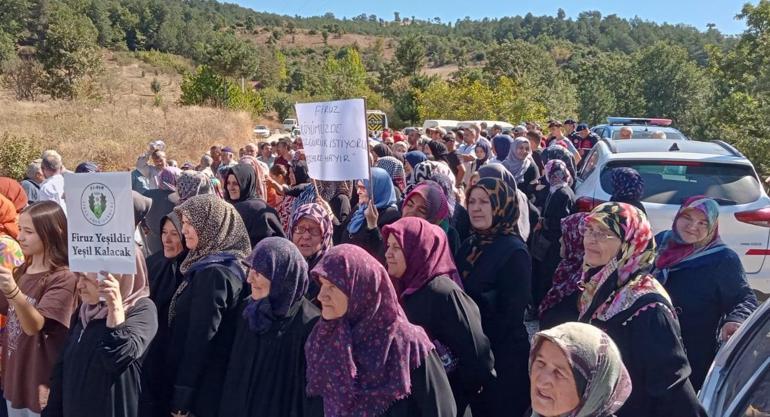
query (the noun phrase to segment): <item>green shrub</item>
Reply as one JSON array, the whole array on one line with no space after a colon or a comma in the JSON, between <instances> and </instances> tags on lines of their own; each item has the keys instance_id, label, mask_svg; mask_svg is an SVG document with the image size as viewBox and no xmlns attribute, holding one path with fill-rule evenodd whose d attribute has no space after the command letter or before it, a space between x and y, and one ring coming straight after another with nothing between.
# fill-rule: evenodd
<instances>
[{"instance_id":1,"label":"green shrub","mask_svg":"<svg viewBox=\"0 0 770 417\"><path fill-rule=\"evenodd\" d=\"M0 175L20 180L24 178L28 164L34 160L40 157L42 150L41 141L36 138L25 138L12 135L6 132L0 139Z\"/></svg>"},{"instance_id":2,"label":"green shrub","mask_svg":"<svg viewBox=\"0 0 770 417\"><path fill-rule=\"evenodd\" d=\"M150 50L152 51L142 51L134 52L134 56L143 62L156 68L165 73L174 73L183 74L191 70L192 68L190 61L183 57L178 55Z\"/></svg>"}]
</instances>

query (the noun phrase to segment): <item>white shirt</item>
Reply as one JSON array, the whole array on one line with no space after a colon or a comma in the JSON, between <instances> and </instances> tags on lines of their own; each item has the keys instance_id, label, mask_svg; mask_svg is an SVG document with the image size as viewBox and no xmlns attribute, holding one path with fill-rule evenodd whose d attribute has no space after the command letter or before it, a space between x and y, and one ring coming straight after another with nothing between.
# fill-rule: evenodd
<instances>
[{"instance_id":1,"label":"white shirt","mask_svg":"<svg viewBox=\"0 0 770 417\"><path fill-rule=\"evenodd\" d=\"M57 174L48 178L42 183L38 192L38 201L53 201L60 205L64 211L66 216L67 209L64 197L64 179L61 174Z\"/></svg>"}]
</instances>

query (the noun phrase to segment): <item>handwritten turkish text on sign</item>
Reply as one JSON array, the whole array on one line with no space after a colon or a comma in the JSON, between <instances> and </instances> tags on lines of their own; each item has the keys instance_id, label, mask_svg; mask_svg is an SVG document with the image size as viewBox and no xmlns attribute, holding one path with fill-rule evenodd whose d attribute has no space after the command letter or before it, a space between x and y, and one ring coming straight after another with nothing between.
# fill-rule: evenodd
<instances>
[{"instance_id":1,"label":"handwritten turkish text on sign","mask_svg":"<svg viewBox=\"0 0 770 417\"><path fill-rule=\"evenodd\" d=\"M318 180L337 181L369 178L368 157L368 143L365 112L365 104L363 99L344 100L314 103L296 103L295 107L310 177Z\"/></svg>"},{"instance_id":2,"label":"handwritten turkish text on sign","mask_svg":"<svg viewBox=\"0 0 770 417\"><path fill-rule=\"evenodd\" d=\"M126 172L98 173L64 174L65 188L65 196L68 206L68 249L70 269L75 272L98 272L103 271L119 274L136 274L134 232L135 228L130 174Z\"/></svg>"}]
</instances>

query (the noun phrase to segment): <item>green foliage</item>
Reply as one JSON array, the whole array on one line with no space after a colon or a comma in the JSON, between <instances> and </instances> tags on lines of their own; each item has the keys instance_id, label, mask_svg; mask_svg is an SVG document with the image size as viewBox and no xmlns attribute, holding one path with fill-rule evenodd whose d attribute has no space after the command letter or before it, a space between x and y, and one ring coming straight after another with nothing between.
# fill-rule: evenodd
<instances>
[{"instance_id":1,"label":"green foliage","mask_svg":"<svg viewBox=\"0 0 770 417\"><path fill-rule=\"evenodd\" d=\"M184 105L202 105L226 108L245 111L256 117L265 111L264 101L258 93L252 90L241 90L239 85L219 75L211 68L207 66L200 66L195 73L187 74L183 79L181 86L182 94L179 102Z\"/></svg>"},{"instance_id":2,"label":"green foliage","mask_svg":"<svg viewBox=\"0 0 770 417\"><path fill-rule=\"evenodd\" d=\"M46 71L47 81L44 90L54 98L67 98L72 99L79 95L92 94L93 90L88 84L93 84L96 78L102 71L102 62L100 52L97 47L97 31L87 16L77 14L65 6L61 5L55 8L45 35L45 40L38 52L38 58Z\"/></svg>"},{"instance_id":3,"label":"green foliage","mask_svg":"<svg viewBox=\"0 0 770 417\"><path fill-rule=\"evenodd\" d=\"M287 93L279 91L274 88L268 88L261 91L266 110L271 111L275 111L278 115L278 119L282 120L290 117L293 113L295 101L291 95Z\"/></svg>"},{"instance_id":4,"label":"green foliage","mask_svg":"<svg viewBox=\"0 0 770 417\"><path fill-rule=\"evenodd\" d=\"M16 56L15 47L15 43L13 37L8 33L0 29L0 66L5 62L12 60Z\"/></svg>"},{"instance_id":5,"label":"green foliage","mask_svg":"<svg viewBox=\"0 0 770 417\"><path fill-rule=\"evenodd\" d=\"M13 91L17 100L35 100L44 82L44 72L42 67L36 60L28 58L16 58L0 65L0 72L2 72L2 84Z\"/></svg>"},{"instance_id":6,"label":"green foliage","mask_svg":"<svg viewBox=\"0 0 770 417\"><path fill-rule=\"evenodd\" d=\"M0 176L10 177L20 181L24 178L28 162L38 158L42 151L41 141L37 138L21 137L12 135L6 132L0 138Z\"/></svg>"},{"instance_id":7,"label":"green foliage","mask_svg":"<svg viewBox=\"0 0 770 417\"><path fill-rule=\"evenodd\" d=\"M188 59L181 56L169 53L160 52L156 50L152 50L150 51L138 51L134 53L134 56L145 63L166 73L174 73L183 74L193 69L193 68Z\"/></svg>"},{"instance_id":8,"label":"green foliage","mask_svg":"<svg viewBox=\"0 0 770 417\"><path fill-rule=\"evenodd\" d=\"M159 94L162 88L162 87L159 81L155 78L154 78L150 84L151 90L155 95Z\"/></svg>"},{"instance_id":9,"label":"green foliage","mask_svg":"<svg viewBox=\"0 0 770 417\"><path fill-rule=\"evenodd\" d=\"M425 57L425 49L420 39L414 36L410 36L400 40L398 47L396 48L395 55L396 59L401 66L403 75L414 75L422 68Z\"/></svg>"}]
</instances>

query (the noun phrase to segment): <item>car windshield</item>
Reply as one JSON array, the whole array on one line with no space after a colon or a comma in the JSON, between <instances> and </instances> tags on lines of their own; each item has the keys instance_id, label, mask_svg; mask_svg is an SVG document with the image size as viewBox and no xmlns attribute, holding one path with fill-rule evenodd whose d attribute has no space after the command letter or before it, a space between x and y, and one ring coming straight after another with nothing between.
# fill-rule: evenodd
<instances>
[{"instance_id":1,"label":"car windshield","mask_svg":"<svg viewBox=\"0 0 770 417\"><path fill-rule=\"evenodd\" d=\"M632 138L635 139L648 139L652 138L654 133L659 131L664 133L666 139L685 139L685 137L679 132L674 129L668 128L664 128L653 126L631 126L633 131ZM613 130L611 138L616 139L620 137L620 128L618 128Z\"/></svg>"},{"instance_id":2,"label":"car windshield","mask_svg":"<svg viewBox=\"0 0 770 417\"><path fill-rule=\"evenodd\" d=\"M641 161L623 160L621 161L610 161L604 168L601 174L601 186L609 194L613 194L610 171L616 167L630 167L638 171L644 180L644 193L641 201L652 203L680 205L686 198L695 195L704 195L716 199L721 205L742 204L750 203L759 199L761 195L761 187L752 168L745 165L695 162L691 161Z\"/></svg>"},{"instance_id":3,"label":"car windshield","mask_svg":"<svg viewBox=\"0 0 770 417\"><path fill-rule=\"evenodd\" d=\"M258 125L254 128L260 130L265 130L267 129L266 126L260 125Z\"/></svg>"}]
</instances>

